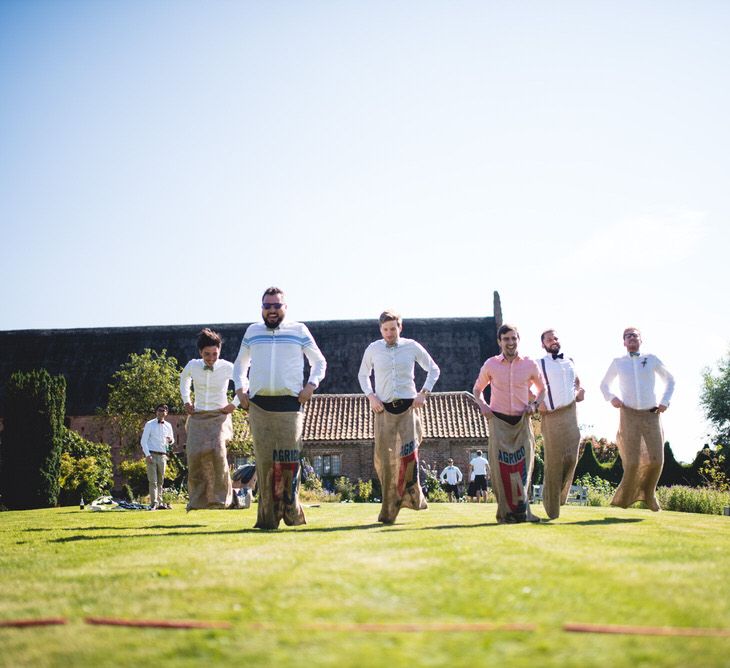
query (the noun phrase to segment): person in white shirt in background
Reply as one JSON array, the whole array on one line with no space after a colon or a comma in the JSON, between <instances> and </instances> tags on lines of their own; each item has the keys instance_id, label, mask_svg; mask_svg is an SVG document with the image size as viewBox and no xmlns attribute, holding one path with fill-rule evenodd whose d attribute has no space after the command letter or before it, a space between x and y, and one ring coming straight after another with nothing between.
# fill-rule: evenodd
<instances>
[{"instance_id":1,"label":"person in white shirt in background","mask_svg":"<svg viewBox=\"0 0 730 668\"><path fill-rule=\"evenodd\" d=\"M482 499L486 504L487 498L487 485L490 472L488 460L483 455L482 451L478 450L475 457L469 462L470 490L470 496L476 499L477 504Z\"/></svg>"},{"instance_id":2,"label":"person in white shirt in background","mask_svg":"<svg viewBox=\"0 0 730 668\"><path fill-rule=\"evenodd\" d=\"M627 327L623 333L623 342L628 354L613 360L600 386L605 399L620 410L619 430L617 436L617 444L624 471L622 479L610 503L625 508L637 501L644 501L650 510L661 511L656 495L656 487L663 468L664 459L663 438L660 416L668 407L674 390L674 378L656 356L639 352L642 341L640 331L634 327ZM657 401L655 390L655 382L657 376L664 382L664 391L661 399ZM618 379L618 394L612 393L612 384Z\"/></svg>"},{"instance_id":3,"label":"person in white shirt in background","mask_svg":"<svg viewBox=\"0 0 730 668\"><path fill-rule=\"evenodd\" d=\"M254 445L259 492L258 514L255 529L277 529L282 518L287 526L305 524L306 520L299 499L299 489L301 477L301 443L303 424L303 407L311 398L314 391L324 378L327 363L307 327L300 322L284 322L287 308L283 291L275 286L265 289L262 300L262 323L251 324L244 334L234 368L234 379L237 397L244 409L249 411L249 419ZM307 384L303 383L305 356L311 365Z\"/></svg>"},{"instance_id":4,"label":"person in white shirt in background","mask_svg":"<svg viewBox=\"0 0 730 668\"><path fill-rule=\"evenodd\" d=\"M169 509L167 505L163 504L162 495L168 448L174 443L174 434L172 425L165 420L169 409L167 404L159 404L156 408L156 417L146 423L143 430L140 443L145 457L149 485L150 505L150 510Z\"/></svg>"},{"instance_id":5,"label":"person in white shirt in background","mask_svg":"<svg viewBox=\"0 0 730 668\"><path fill-rule=\"evenodd\" d=\"M584 391L577 376L573 360L562 353L558 335L554 329L548 329L541 334L541 345L547 353L538 363L546 388L546 396L539 406L544 449L544 464L543 504L549 519L559 518L561 505L566 503L575 471L580 443L580 433L577 420L576 403L584 399Z\"/></svg>"},{"instance_id":6,"label":"person in white shirt in background","mask_svg":"<svg viewBox=\"0 0 730 668\"><path fill-rule=\"evenodd\" d=\"M402 507L418 510L428 508L419 479L418 450L422 436L419 414L440 373L439 368L425 349L414 340L401 337L402 321L400 314L385 310L379 317L381 339L370 344L365 350L358 375L358 381L375 415L375 432L374 465L381 485L382 503L378 521L387 524L393 524ZM416 362L428 373L421 392L416 391L414 372ZM375 390L372 385L371 375L374 371Z\"/></svg>"},{"instance_id":7,"label":"person in white shirt in background","mask_svg":"<svg viewBox=\"0 0 730 668\"><path fill-rule=\"evenodd\" d=\"M239 401L228 402L227 391L233 376L233 363L219 358L222 342L219 333L205 327L198 335L197 345L201 358L188 361L180 376L180 391L188 417L186 425L187 433L186 447L188 470L188 491L189 495L188 510L211 508L219 509L232 507L232 484L228 465L226 444L233 436L231 415ZM195 393L195 404L191 399L191 384Z\"/></svg>"},{"instance_id":8,"label":"person in white shirt in background","mask_svg":"<svg viewBox=\"0 0 730 668\"><path fill-rule=\"evenodd\" d=\"M458 484L463 480L463 475L460 469L454 465L454 460L450 457L448 460L448 464L442 471L439 477L448 496L449 502L459 501L459 495Z\"/></svg>"}]
</instances>

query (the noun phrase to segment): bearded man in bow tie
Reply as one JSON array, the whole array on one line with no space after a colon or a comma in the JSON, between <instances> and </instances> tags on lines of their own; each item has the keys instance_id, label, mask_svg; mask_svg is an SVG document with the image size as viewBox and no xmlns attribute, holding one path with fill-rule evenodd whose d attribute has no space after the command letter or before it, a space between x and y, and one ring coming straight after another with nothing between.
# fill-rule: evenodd
<instances>
[{"instance_id":1,"label":"bearded man in bow tie","mask_svg":"<svg viewBox=\"0 0 730 668\"><path fill-rule=\"evenodd\" d=\"M577 376L573 360L564 356L558 336L554 329L548 329L541 334L542 347L548 353L538 362L546 389L546 396L539 406L544 446L545 466L544 470L543 505L550 520L559 517L561 505L565 504L570 490L576 466L580 440L580 433L577 420L576 403L584 399L584 391Z\"/></svg>"},{"instance_id":2,"label":"bearded man in bow tie","mask_svg":"<svg viewBox=\"0 0 730 668\"><path fill-rule=\"evenodd\" d=\"M664 458L663 447L663 434L659 415L667 409L674 390L674 378L656 356L639 352L642 341L640 331L632 326L623 331L623 343L627 350L627 355L614 359L601 384L601 390L606 400L621 411L617 443L624 470L621 482L611 502L614 505L626 508L636 501L644 501L649 509L656 512L661 509L656 498L656 486L662 471ZM664 381L664 394L658 403L655 392L655 383L657 375ZM611 385L618 378L618 396L611 391Z\"/></svg>"}]
</instances>

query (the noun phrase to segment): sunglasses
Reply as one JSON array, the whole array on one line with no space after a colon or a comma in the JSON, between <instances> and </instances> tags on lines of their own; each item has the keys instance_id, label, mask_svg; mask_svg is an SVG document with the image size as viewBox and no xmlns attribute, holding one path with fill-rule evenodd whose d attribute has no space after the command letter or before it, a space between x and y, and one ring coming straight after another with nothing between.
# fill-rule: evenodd
<instances>
[{"instance_id":1,"label":"sunglasses","mask_svg":"<svg viewBox=\"0 0 730 668\"><path fill-rule=\"evenodd\" d=\"M268 310L273 309L277 310L282 308L285 305L282 303L265 303L263 304L262 305L262 310Z\"/></svg>"}]
</instances>

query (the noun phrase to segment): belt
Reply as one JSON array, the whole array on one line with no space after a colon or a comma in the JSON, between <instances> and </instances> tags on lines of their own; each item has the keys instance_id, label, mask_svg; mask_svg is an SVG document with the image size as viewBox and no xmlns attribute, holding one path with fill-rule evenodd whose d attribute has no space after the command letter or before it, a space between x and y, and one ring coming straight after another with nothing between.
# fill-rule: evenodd
<instances>
[{"instance_id":1,"label":"belt","mask_svg":"<svg viewBox=\"0 0 730 668\"><path fill-rule=\"evenodd\" d=\"M413 403L413 399L409 398L410 399L395 399L391 402L383 402L384 409L391 413L397 414L407 411Z\"/></svg>"},{"instance_id":2,"label":"belt","mask_svg":"<svg viewBox=\"0 0 730 668\"><path fill-rule=\"evenodd\" d=\"M150 451L150 455L151 454L165 455L167 453L163 451Z\"/></svg>"}]
</instances>

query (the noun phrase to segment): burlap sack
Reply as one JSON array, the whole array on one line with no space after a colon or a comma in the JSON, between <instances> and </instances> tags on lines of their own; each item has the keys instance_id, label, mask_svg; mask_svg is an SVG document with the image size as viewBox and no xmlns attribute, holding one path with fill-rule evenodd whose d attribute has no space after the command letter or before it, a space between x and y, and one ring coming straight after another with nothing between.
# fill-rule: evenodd
<instances>
[{"instance_id":1,"label":"burlap sack","mask_svg":"<svg viewBox=\"0 0 730 668\"><path fill-rule=\"evenodd\" d=\"M258 514L255 528L266 529L277 529L281 520L287 525L297 525L306 524L305 516L299 500L301 443L303 420L303 412L285 412L265 411L251 402L249 410L249 420L254 443L257 476L259 489L258 500Z\"/></svg>"},{"instance_id":2,"label":"burlap sack","mask_svg":"<svg viewBox=\"0 0 730 668\"><path fill-rule=\"evenodd\" d=\"M549 518L554 519L559 517L561 505L565 504L569 493L575 471L580 441L580 433L577 421L576 403L573 402L567 406L542 414L542 432L544 444L544 465L543 504Z\"/></svg>"},{"instance_id":3,"label":"burlap sack","mask_svg":"<svg viewBox=\"0 0 730 668\"><path fill-rule=\"evenodd\" d=\"M531 513L528 494L533 470L535 443L529 416L523 416L516 425L512 425L493 415L489 420L489 444L488 449L493 489L498 505L496 518L499 523L513 523L540 520Z\"/></svg>"},{"instance_id":4,"label":"burlap sack","mask_svg":"<svg viewBox=\"0 0 730 668\"><path fill-rule=\"evenodd\" d=\"M186 420L187 441L186 446L188 469L188 491L189 495L188 510L212 508L226 508L230 506L232 498L232 487L227 458L226 442L233 436L231 415L216 411L197 411Z\"/></svg>"},{"instance_id":5,"label":"burlap sack","mask_svg":"<svg viewBox=\"0 0 730 668\"><path fill-rule=\"evenodd\" d=\"M617 437L617 444L623 467L623 476L611 502L614 505L625 508L637 501L644 501L650 510L657 511L661 508L656 498L656 486L662 471L664 459L663 442L663 434L659 413L642 410L636 410L625 406L620 409L620 422Z\"/></svg>"},{"instance_id":6,"label":"burlap sack","mask_svg":"<svg viewBox=\"0 0 730 668\"><path fill-rule=\"evenodd\" d=\"M386 411L375 414L375 434L374 465L382 488L382 504L378 521L388 524L393 524L402 507L417 510L427 509L427 504L419 480L418 448L422 438L422 431L420 419L416 410L410 408L402 414L393 414Z\"/></svg>"}]
</instances>

